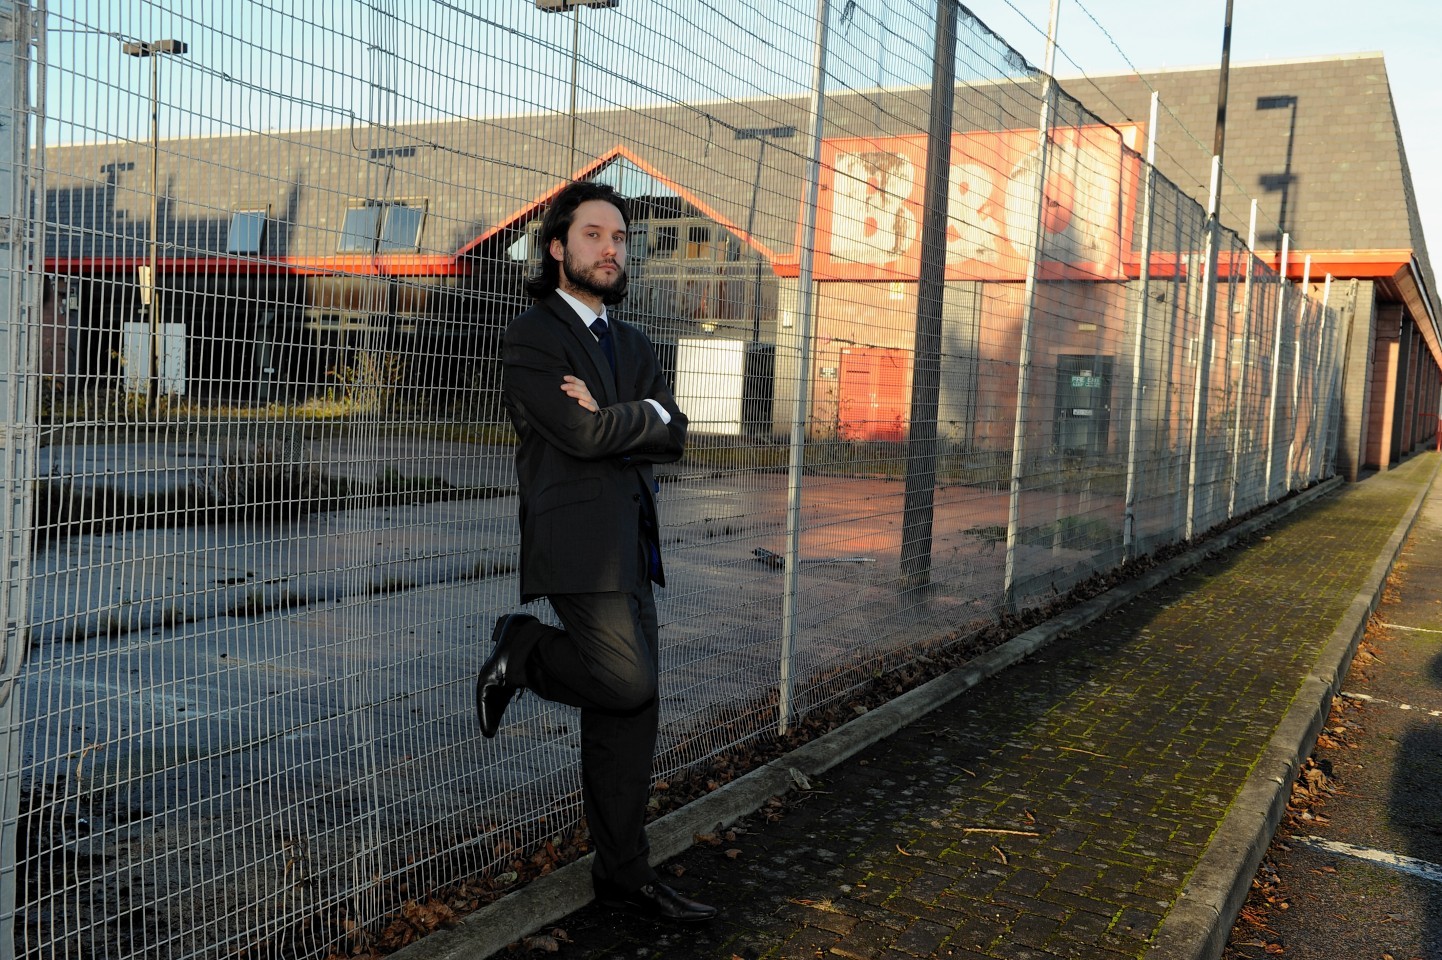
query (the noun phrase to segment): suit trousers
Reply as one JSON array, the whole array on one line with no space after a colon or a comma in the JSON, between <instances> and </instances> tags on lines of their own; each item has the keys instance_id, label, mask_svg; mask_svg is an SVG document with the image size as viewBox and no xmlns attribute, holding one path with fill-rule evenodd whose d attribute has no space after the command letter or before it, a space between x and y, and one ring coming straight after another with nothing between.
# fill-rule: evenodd
<instances>
[{"instance_id":1,"label":"suit trousers","mask_svg":"<svg viewBox=\"0 0 1442 960\"><path fill-rule=\"evenodd\" d=\"M595 850L593 877L625 889L635 889L657 879L650 862L645 822L658 726L658 623L650 581L630 593L555 594L547 597L565 629L537 623L518 641L523 658L512 678L544 699L580 708L583 804Z\"/></svg>"}]
</instances>

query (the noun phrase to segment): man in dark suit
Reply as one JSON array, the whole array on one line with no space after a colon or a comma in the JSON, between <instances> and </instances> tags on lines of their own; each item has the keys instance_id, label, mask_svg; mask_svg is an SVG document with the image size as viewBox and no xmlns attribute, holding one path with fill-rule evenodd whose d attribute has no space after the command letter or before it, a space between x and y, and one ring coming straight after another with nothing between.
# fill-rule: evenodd
<instances>
[{"instance_id":1,"label":"man in dark suit","mask_svg":"<svg viewBox=\"0 0 1442 960\"><path fill-rule=\"evenodd\" d=\"M581 181L565 187L553 200L539 235L543 273L526 284L537 303L510 323L503 340L503 402L520 439L516 455L521 531L521 602L546 596L565 629L556 629L522 613L501 617L493 630L494 649L477 679L477 707L483 735L493 738L510 699L522 688L581 710L583 803L595 851L593 878L598 901L660 918L695 922L715 916L714 908L689 900L660 882L650 864L644 826L658 722L658 625L651 583L664 585L652 464L676 461L682 454L687 423L662 376L652 344L640 330L607 316L606 307L624 299L629 213L625 201L609 186Z\"/></svg>"}]
</instances>

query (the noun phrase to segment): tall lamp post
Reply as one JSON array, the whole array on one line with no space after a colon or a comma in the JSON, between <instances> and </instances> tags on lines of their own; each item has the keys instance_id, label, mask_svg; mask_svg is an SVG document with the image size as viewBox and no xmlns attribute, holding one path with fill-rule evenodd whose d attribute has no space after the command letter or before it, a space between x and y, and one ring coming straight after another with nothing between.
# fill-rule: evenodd
<instances>
[{"instance_id":1,"label":"tall lamp post","mask_svg":"<svg viewBox=\"0 0 1442 960\"><path fill-rule=\"evenodd\" d=\"M160 391L162 354L158 310L158 298L155 291L159 242L159 204L158 181L159 142L158 119L158 61L161 54L182 55L188 51L187 43L173 39L161 39L152 41L128 41L123 43L122 50L126 55L150 59L151 144L152 152L151 175L151 200L148 269L140 284L142 302L147 308L150 331L150 372L148 390L152 402L158 398Z\"/></svg>"},{"instance_id":2,"label":"tall lamp post","mask_svg":"<svg viewBox=\"0 0 1442 960\"><path fill-rule=\"evenodd\" d=\"M733 133L737 140L759 140L757 164L746 227L746 238L748 243L753 243L754 220L766 149L768 141L794 137L798 131L795 127L787 125L765 128L738 128ZM760 330L762 260L758 257L756 261L751 307L752 319L752 342L760 342Z\"/></svg>"},{"instance_id":3,"label":"tall lamp post","mask_svg":"<svg viewBox=\"0 0 1442 960\"><path fill-rule=\"evenodd\" d=\"M619 5L619 0L534 0L536 7L543 12L557 12L572 11L573 17L570 93L570 165L568 172L575 170L577 98L577 73L579 45L579 11L581 7L602 8L613 8Z\"/></svg>"}]
</instances>

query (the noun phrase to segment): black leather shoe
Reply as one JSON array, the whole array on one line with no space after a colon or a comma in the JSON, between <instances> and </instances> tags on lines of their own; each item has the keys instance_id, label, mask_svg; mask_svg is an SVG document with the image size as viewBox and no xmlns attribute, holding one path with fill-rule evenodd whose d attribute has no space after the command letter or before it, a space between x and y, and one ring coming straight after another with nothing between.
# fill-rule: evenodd
<instances>
[{"instance_id":1,"label":"black leather shoe","mask_svg":"<svg viewBox=\"0 0 1442 960\"><path fill-rule=\"evenodd\" d=\"M493 651L479 672L476 685L476 705L481 731L486 738L493 738L496 734L502 717L510 701L522 687L509 681L507 673L515 627L536 620L533 616L522 614L512 614L498 618L492 632Z\"/></svg>"},{"instance_id":2,"label":"black leather shoe","mask_svg":"<svg viewBox=\"0 0 1442 960\"><path fill-rule=\"evenodd\" d=\"M597 902L606 907L623 909L647 918L683 922L697 922L709 920L717 915L716 908L690 900L671 888L657 881L645 885L637 890L627 892L605 882L593 880Z\"/></svg>"}]
</instances>

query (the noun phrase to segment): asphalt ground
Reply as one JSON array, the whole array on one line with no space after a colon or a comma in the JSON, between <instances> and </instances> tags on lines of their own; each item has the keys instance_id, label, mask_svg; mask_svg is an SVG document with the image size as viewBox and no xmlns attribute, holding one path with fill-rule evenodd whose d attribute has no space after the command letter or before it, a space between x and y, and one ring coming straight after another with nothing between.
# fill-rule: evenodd
<instances>
[{"instance_id":1,"label":"asphalt ground","mask_svg":"<svg viewBox=\"0 0 1442 960\"><path fill-rule=\"evenodd\" d=\"M564 868L398 953L404 960L471 957L554 949L569 958L957 958L1146 957L1162 960L1218 956L1371 612L1442 462L1430 452L1355 485L1324 484L1147 575L1036 629L653 824L653 850L663 875L684 893L720 907L721 917L698 927L664 927L590 906L587 860Z\"/></svg>"},{"instance_id":2,"label":"asphalt ground","mask_svg":"<svg viewBox=\"0 0 1442 960\"><path fill-rule=\"evenodd\" d=\"M1279 956L1299 960L1393 957L1397 960L1442 960L1442 779L1437 775L1442 754L1442 484L1432 489L1350 668L1304 776L1294 786L1287 814L1256 877L1244 911L1232 932L1226 957L1237 960Z\"/></svg>"}]
</instances>

